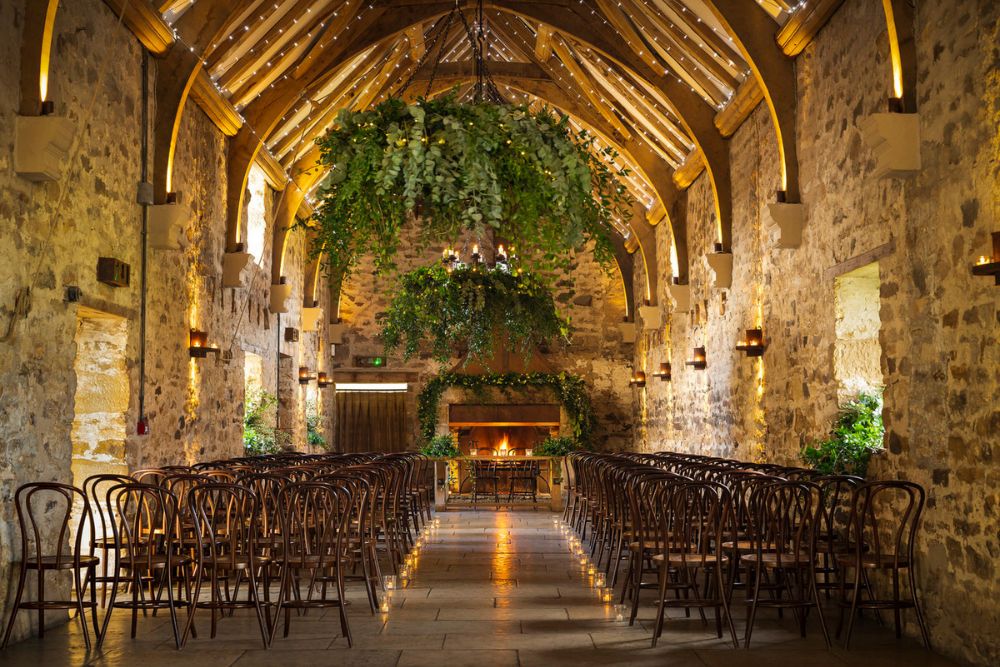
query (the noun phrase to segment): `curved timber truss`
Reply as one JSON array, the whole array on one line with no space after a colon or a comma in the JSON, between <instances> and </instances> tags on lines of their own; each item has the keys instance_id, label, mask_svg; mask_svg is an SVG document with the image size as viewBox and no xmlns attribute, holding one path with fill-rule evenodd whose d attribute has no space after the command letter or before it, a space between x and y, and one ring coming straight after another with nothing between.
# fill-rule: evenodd
<instances>
[{"instance_id":1,"label":"curved timber truss","mask_svg":"<svg viewBox=\"0 0 1000 667\"><path fill-rule=\"evenodd\" d=\"M688 248L683 192L704 170L713 189L717 242L726 252L732 249L732 186L728 139L761 100L767 104L775 130L785 201L799 202L794 59L844 0L570 0L487 0L485 18L491 75L510 100L555 108L619 153L617 164L633 172L626 182L640 206L631 220L620 221L619 264L631 308L631 253L641 251L646 279L645 301L656 302L658 277L654 226L666 220L672 238L671 278L686 283L691 253L704 254L711 248ZM154 135L154 197L161 204L171 192L172 161L183 113L193 99L229 138L226 245L233 250L242 238L244 199L250 167L260 165L273 189L282 191L275 209L272 283L280 282L288 231L297 216L309 215L311 194L324 176L313 141L329 129L341 107L363 108L396 94L409 98L440 94L455 87L466 96L476 78L468 41L457 29L441 37L438 72L419 71L431 29L457 4L449 0L103 0L158 59ZM46 97L56 0L28 2L22 45L21 114L38 114ZM883 0L891 58L892 95L906 111L914 111L916 71L913 44L913 12L904 0ZM319 271L315 263L306 268L306 306L315 298ZM474 22L474 1L456 0Z\"/></svg>"}]
</instances>

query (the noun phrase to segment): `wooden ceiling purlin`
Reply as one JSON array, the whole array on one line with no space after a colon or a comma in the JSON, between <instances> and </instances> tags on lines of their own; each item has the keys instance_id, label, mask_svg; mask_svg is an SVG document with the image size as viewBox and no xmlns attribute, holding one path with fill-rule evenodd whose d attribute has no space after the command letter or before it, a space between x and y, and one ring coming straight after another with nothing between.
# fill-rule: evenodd
<instances>
[{"instance_id":1,"label":"wooden ceiling purlin","mask_svg":"<svg viewBox=\"0 0 1000 667\"><path fill-rule=\"evenodd\" d=\"M627 156L639 169L645 180L653 189L662 206L669 208L677 194L671 178L672 167L651 149L643 137L614 137L612 133L606 133L605 140L618 144L619 151ZM542 86L543 82L537 81L525 82L523 90L562 107L565 112L583 119L593 126L599 128L602 124L593 120L593 114L572 99L563 88L551 80L555 74L551 59L547 61L535 61L536 65L550 76L550 89L524 90L535 85ZM685 277L688 255L686 229L678 226L672 218L670 222L677 256L682 259ZM496 28L521 43L530 43L526 25L511 21ZM655 296L658 279L656 263L650 265L647 261L645 265L647 272L647 283L650 287L650 294ZM636 234L641 244L644 230L650 226L642 224ZM554 38L552 50L558 52ZM655 241L650 252L655 253ZM565 97L559 101L560 94ZM513 81L509 83L518 87Z\"/></svg>"},{"instance_id":2,"label":"wooden ceiling purlin","mask_svg":"<svg viewBox=\"0 0 1000 667\"><path fill-rule=\"evenodd\" d=\"M535 3L527 3L511 10L529 19L543 22L583 43L638 77L646 80L661 93L689 134L706 156L706 163L713 190L718 239L728 251L732 246L732 189L729 161L728 141L721 137L714 125L714 112L708 104L688 87L670 75L660 74L608 36L594 27L594 23L564 7L555 12L553 6ZM587 7L593 4L594 0L581 0L580 5ZM499 4L513 4L508 0L494 0ZM681 268L685 275L688 269Z\"/></svg>"},{"instance_id":3,"label":"wooden ceiling purlin","mask_svg":"<svg viewBox=\"0 0 1000 667\"><path fill-rule=\"evenodd\" d=\"M653 36L647 42L663 55L674 49L683 53L708 76L704 80L711 84L713 89L723 94L734 89L739 82L735 72L715 58L708 50L695 44L680 30L674 27L643 0L622 0L625 7L630 8L633 19L644 32ZM656 37L657 33L664 38L665 45Z\"/></svg>"},{"instance_id":4,"label":"wooden ceiling purlin","mask_svg":"<svg viewBox=\"0 0 1000 667\"><path fill-rule=\"evenodd\" d=\"M224 69L217 78L217 82L221 88L236 92L243 85L246 79L254 75L284 48L290 41L294 44L298 36L308 34L321 24L332 19L335 10L330 8L331 0L299 0L298 5L273 26L260 42L267 47L259 51L256 50L257 44Z\"/></svg>"},{"instance_id":5,"label":"wooden ceiling purlin","mask_svg":"<svg viewBox=\"0 0 1000 667\"><path fill-rule=\"evenodd\" d=\"M233 247L240 239L240 216L249 168L261 146L299 99L309 95L316 83L323 80L327 72L381 40L385 33L384 24L394 22L391 17L386 18L381 10L376 9L366 13L353 23L353 34L341 39L329 40L321 50L318 46L313 51L320 51L317 57L310 59L310 65L299 78L291 76L281 78L244 109L245 125L231 141L227 166L227 247ZM397 17L402 24L395 32L413 24L407 15Z\"/></svg>"}]
</instances>

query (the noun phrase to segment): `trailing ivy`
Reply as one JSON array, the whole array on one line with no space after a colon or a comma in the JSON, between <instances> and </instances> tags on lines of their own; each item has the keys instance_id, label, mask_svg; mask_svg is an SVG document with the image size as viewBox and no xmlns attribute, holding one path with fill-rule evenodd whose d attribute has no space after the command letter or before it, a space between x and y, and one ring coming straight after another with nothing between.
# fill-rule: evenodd
<instances>
[{"instance_id":1,"label":"trailing ivy","mask_svg":"<svg viewBox=\"0 0 1000 667\"><path fill-rule=\"evenodd\" d=\"M428 442L434 437L438 408L443 393L451 386L480 393L489 388L494 388L502 391L523 390L535 388L548 388L553 390L561 404L566 409L575 440L581 446L588 447L596 422L591 402L584 381L579 376L565 373L497 373L474 375L446 372L434 377L427 383L418 396L418 414L422 438Z\"/></svg>"},{"instance_id":2,"label":"trailing ivy","mask_svg":"<svg viewBox=\"0 0 1000 667\"><path fill-rule=\"evenodd\" d=\"M450 271L440 264L414 270L401 276L398 287L383 318L381 335L388 352L402 345L405 359L417 353L422 341L430 340L433 358L445 363L460 347L468 351L467 359L488 359L492 352L503 347L527 357L541 344L552 339L569 340L569 321L559 316L549 288L531 273L516 269L511 271L501 266L489 268L480 265L460 266Z\"/></svg>"},{"instance_id":3,"label":"trailing ivy","mask_svg":"<svg viewBox=\"0 0 1000 667\"><path fill-rule=\"evenodd\" d=\"M326 269L335 277L347 276L360 255L373 252L377 270L390 269L397 251L401 226L411 218L419 221L422 241L451 242L468 229L480 234L489 230L517 246L523 257L546 269L566 267L571 251L593 241L596 258L605 265L613 258L612 221L629 217L631 202L623 183L607 164L614 151L598 148L588 133L572 131L566 116L557 117L547 109L536 112L525 106L482 103L458 103L454 94L409 105L392 98L366 111L341 110L333 129L317 141L323 165L331 171L321 190L315 215L304 224L313 229L312 253L325 256Z\"/></svg>"}]
</instances>

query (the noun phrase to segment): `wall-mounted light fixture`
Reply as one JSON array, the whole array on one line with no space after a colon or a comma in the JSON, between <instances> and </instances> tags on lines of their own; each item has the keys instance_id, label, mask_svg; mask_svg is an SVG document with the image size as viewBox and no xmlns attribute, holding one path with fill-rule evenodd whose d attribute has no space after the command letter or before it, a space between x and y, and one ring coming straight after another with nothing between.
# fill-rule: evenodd
<instances>
[{"instance_id":1,"label":"wall-mounted light fixture","mask_svg":"<svg viewBox=\"0 0 1000 667\"><path fill-rule=\"evenodd\" d=\"M662 381L666 381L668 382L672 380L671 365L669 362L661 362L659 365L659 370L651 375L658 378Z\"/></svg>"},{"instance_id":2,"label":"wall-mounted light fixture","mask_svg":"<svg viewBox=\"0 0 1000 667\"><path fill-rule=\"evenodd\" d=\"M209 345L208 340L208 334L206 331L191 329L189 332L189 353L192 358L205 358L211 353L217 355L220 351L218 347Z\"/></svg>"},{"instance_id":3,"label":"wall-mounted light fixture","mask_svg":"<svg viewBox=\"0 0 1000 667\"><path fill-rule=\"evenodd\" d=\"M693 348L692 355L692 359L686 362L686 365L694 367L695 369L702 370L707 367L706 348L703 346Z\"/></svg>"},{"instance_id":4,"label":"wall-mounted light fixture","mask_svg":"<svg viewBox=\"0 0 1000 667\"><path fill-rule=\"evenodd\" d=\"M992 240L992 257L980 256L976 263L971 270L974 275L985 276L993 276L995 280L995 285L1000 285L1000 232L992 232L991 236Z\"/></svg>"},{"instance_id":5,"label":"wall-mounted light fixture","mask_svg":"<svg viewBox=\"0 0 1000 667\"><path fill-rule=\"evenodd\" d=\"M634 372L632 377L629 382L630 385L641 388L646 386L646 376L644 371L638 370Z\"/></svg>"},{"instance_id":6,"label":"wall-mounted light fixture","mask_svg":"<svg viewBox=\"0 0 1000 667\"><path fill-rule=\"evenodd\" d=\"M766 345L763 338L762 329L757 328L746 330L744 339L741 343L736 345L736 349L744 352L747 357L761 357L766 349Z\"/></svg>"},{"instance_id":7,"label":"wall-mounted light fixture","mask_svg":"<svg viewBox=\"0 0 1000 667\"><path fill-rule=\"evenodd\" d=\"M311 371L308 367L302 367L298 368L298 380L301 385L305 385L309 383L313 380L317 379L317 375Z\"/></svg>"},{"instance_id":8,"label":"wall-mounted light fixture","mask_svg":"<svg viewBox=\"0 0 1000 667\"><path fill-rule=\"evenodd\" d=\"M317 376L317 384L319 388L324 389L332 385L333 383L328 374L324 372L319 372Z\"/></svg>"}]
</instances>

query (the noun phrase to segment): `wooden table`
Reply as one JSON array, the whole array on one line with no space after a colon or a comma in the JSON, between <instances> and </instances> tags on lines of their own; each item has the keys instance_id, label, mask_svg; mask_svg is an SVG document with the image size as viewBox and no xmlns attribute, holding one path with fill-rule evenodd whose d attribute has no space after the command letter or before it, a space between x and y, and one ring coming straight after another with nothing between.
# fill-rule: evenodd
<instances>
[{"instance_id":1,"label":"wooden table","mask_svg":"<svg viewBox=\"0 0 1000 667\"><path fill-rule=\"evenodd\" d=\"M434 459L434 475L435 507L439 510L445 509L449 495L448 473L451 462L457 461L459 465L459 479L462 480L462 470L477 461L488 461L492 460L504 462L521 461L529 461L548 464L542 466L541 475L545 478L550 490L550 508L554 511L562 511L563 507L562 486L562 481L565 477L564 462L564 457L528 456L463 456L450 458Z\"/></svg>"}]
</instances>

